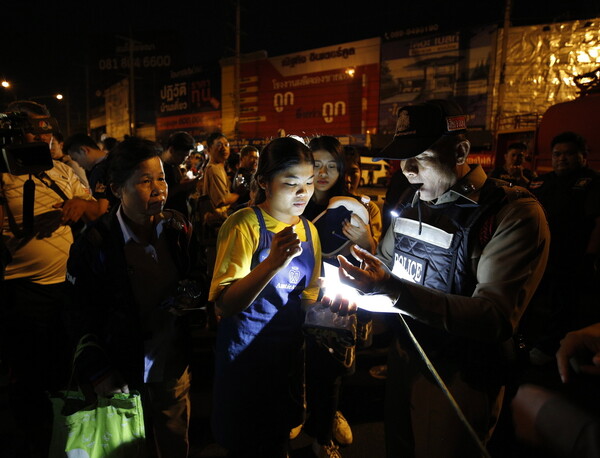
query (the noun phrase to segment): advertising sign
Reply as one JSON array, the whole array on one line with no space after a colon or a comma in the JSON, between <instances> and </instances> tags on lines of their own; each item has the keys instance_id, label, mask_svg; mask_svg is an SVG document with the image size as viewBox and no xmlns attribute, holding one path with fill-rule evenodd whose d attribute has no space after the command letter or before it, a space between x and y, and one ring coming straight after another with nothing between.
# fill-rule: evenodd
<instances>
[{"instance_id":1,"label":"advertising sign","mask_svg":"<svg viewBox=\"0 0 600 458\"><path fill-rule=\"evenodd\" d=\"M431 99L442 99L453 98L461 105L469 117L468 124L469 128L487 128L490 120L488 105L490 67L493 56L493 46L496 34L496 26L486 26L458 31L442 29L435 24L425 27L398 31L386 34L381 49L381 93L379 119L380 133L393 135L396 122L396 112L401 106Z\"/></svg>"},{"instance_id":2,"label":"advertising sign","mask_svg":"<svg viewBox=\"0 0 600 458\"><path fill-rule=\"evenodd\" d=\"M111 86L105 91L106 109L106 131L109 136L120 139L130 133L129 124L129 83L127 79L123 80Z\"/></svg>"},{"instance_id":3,"label":"advertising sign","mask_svg":"<svg viewBox=\"0 0 600 458\"><path fill-rule=\"evenodd\" d=\"M366 134L377 129L377 105L379 93L379 61L380 39L374 38L265 59L241 65L239 135L246 138L266 138L278 136L282 133L304 136L321 135L347 136Z\"/></svg>"},{"instance_id":4,"label":"advertising sign","mask_svg":"<svg viewBox=\"0 0 600 458\"><path fill-rule=\"evenodd\" d=\"M156 123L157 135L161 137L172 131L185 130L196 136L204 135L220 128L221 112L220 74L218 70L207 71L200 67L192 67L171 73L171 78L160 85L157 104Z\"/></svg>"},{"instance_id":5,"label":"advertising sign","mask_svg":"<svg viewBox=\"0 0 600 458\"><path fill-rule=\"evenodd\" d=\"M89 75L90 101L91 108L96 108L105 104L105 90L125 78L133 77L135 101L134 107L136 123L154 124L156 82L162 80L167 77L170 70L180 59L178 53L180 48L177 33L173 31L149 31L136 31L132 37L112 34L100 34L90 36Z\"/></svg>"}]
</instances>

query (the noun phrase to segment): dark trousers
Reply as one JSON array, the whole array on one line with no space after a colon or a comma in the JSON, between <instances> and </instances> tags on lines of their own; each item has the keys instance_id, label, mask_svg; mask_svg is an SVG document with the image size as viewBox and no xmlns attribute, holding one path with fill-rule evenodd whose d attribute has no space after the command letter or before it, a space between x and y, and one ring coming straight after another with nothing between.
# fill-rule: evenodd
<instances>
[{"instance_id":1,"label":"dark trousers","mask_svg":"<svg viewBox=\"0 0 600 458\"><path fill-rule=\"evenodd\" d=\"M70 375L73 351L68 339L63 315L68 299L65 289L65 283L46 285L41 285L25 280L11 280L2 282L2 304L0 308L0 359L9 372L8 395L8 409L15 422L17 433L14 439L24 437L19 456L46 457L51 428L52 412L47 392L66 388Z\"/></svg>"},{"instance_id":2,"label":"dark trousers","mask_svg":"<svg viewBox=\"0 0 600 458\"><path fill-rule=\"evenodd\" d=\"M145 388L146 401L144 405L144 411L149 420L146 424L146 434L154 436L155 447L159 458L184 458L188 456L189 450L189 438L188 434L191 411L191 404L190 393L191 377L187 368L180 377L173 377L162 382L146 383Z\"/></svg>"},{"instance_id":3,"label":"dark trousers","mask_svg":"<svg viewBox=\"0 0 600 458\"><path fill-rule=\"evenodd\" d=\"M481 457L481 452L438 385L434 380L418 354L411 348L403 348L397 340L390 347L386 385L384 423L387 456L391 458L403 457L419 457L454 458ZM497 422L499 416L504 390L502 386L495 384L476 386L466 382L455 361L445 358L431 361L483 444L489 440Z\"/></svg>"},{"instance_id":4,"label":"dark trousers","mask_svg":"<svg viewBox=\"0 0 600 458\"><path fill-rule=\"evenodd\" d=\"M332 439L333 421L338 408L341 383L342 378L340 372L328 351L313 341L308 339L306 349L306 382L307 420L304 430L310 435L316 438L319 444L328 444Z\"/></svg>"}]
</instances>

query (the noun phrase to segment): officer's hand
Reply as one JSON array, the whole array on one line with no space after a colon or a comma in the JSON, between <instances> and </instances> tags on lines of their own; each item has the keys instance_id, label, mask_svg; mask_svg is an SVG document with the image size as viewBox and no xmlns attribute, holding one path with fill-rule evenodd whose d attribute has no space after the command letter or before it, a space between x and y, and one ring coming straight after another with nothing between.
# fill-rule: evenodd
<instances>
[{"instance_id":1,"label":"officer's hand","mask_svg":"<svg viewBox=\"0 0 600 458\"><path fill-rule=\"evenodd\" d=\"M378 285L384 282L390 278L391 274L389 270L385 264L366 250L354 245L352 249L354 256L361 261L361 269L355 266L346 260L346 258L340 255L337 257L340 264L339 274L341 282L351 286L365 293L372 293L377 289Z\"/></svg>"},{"instance_id":2,"label":"officer's hand","mask_svg":"<svg viewBox=\"0 0 600 458\"><path fill-rule=\"evenodd\" d=\"M288 265L291 260L302 253L302 249L300 240L294 229L294 225L289 225L273 237L270 252L266 260L265 261L271 263L274 269L279 269Z\"/></svg>"},{"instance_id":3,"label":"officer's hand","mask_svg":"<svg viewBox=\"0 0 600 458\"><path fill-rule=\"evenodd\" d=\"M583 355L588 355L587 361L577 364L578 370L582 373L600 375L600 323L595 324L576 331L570 332L561 340L560 347L556 354L558 367L561 380L565 383L569 381L571 359L580 357Z\"/></svg>"}]
</instances>

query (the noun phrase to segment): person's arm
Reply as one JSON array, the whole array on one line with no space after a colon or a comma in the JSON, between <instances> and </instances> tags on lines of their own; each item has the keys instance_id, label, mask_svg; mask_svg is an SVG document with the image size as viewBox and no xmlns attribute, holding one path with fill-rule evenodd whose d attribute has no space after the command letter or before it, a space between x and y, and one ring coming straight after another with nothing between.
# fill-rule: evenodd
<instances>
[{"instance_id":1,"label":"person's arm","mask_svg":"<svg viewBox=\"0 0 600 458\"><path fill-rule=\"evenodd\" d=\"M207 189L212 203L215 208L231 205L237 201L240 194L230 192L226 173L215 173L215 168L213 167L207 169L206 174L204 178L205 182L205 189Z\"/></svg>"},{"instance_id":2,"label":"person's arm","mask_svg":"<svg viewBox=\"0 0 600 458\"><path fill-rule=\"evenodd\" d=\"M368 253L358 253L360 257L367 259L366 271L358 272L346 263L341 264L347 275L344 280L365 292L380 292L400 296L395 306L414 318L429 325L446 331L451 334L486 342L504 341L512 335L543 274L547 260L549 244L549 231L542 207L533 199L524 199L508 205L497 216L497 227L492 238L481 253L476 268L477 285L471 297L444 293L391 276L382 275L383 263ZM356 280L357 275L361 276L361 282ZM391 226L384 240L388 238ZM393 250L393 243L388 248Z\"/></svg>"},{"instance_id":3,"label":"person's arm","mask_svg":"<svg viewBox=\"0 0 600 458\"><path fill-rule=\"evenodd\" d=\"M63 222L67 224L76 222L80 219L87 223L96 220L106 212L108 207L108 201L102 202L95 199L90 195L90 191L77 177L70 167L64 165L64 170L66 170L70 188L68 193L72 198L55 206L55 208L61 208L63 213L62 218Z\"/></svg>"},{"instance_id":4,"label":"person's arm","mask_svg":"<svg viewBox=\"0 0 600 458\"><path fill-rule=\"evenodd\" d=\"M224 206L230 205L238 201L240 195L237 193L232 192L228 192L226 196L224 196L222 201Z\"/></svg>"},{"instance_id":5,"label":"person's arm","mask_svg":"<svg viewBox=\"0 0 600 458\"><path fill-rule=\"evenodd\" d=\"M583 373L589 374L600 375L600 322L587 327L567 333L565 337L561 340L559 349L556 354L558 368L561 379L566 384L570 379L571 371L572 358L577 358L577 369ZM586 360L582 359L586 356Z\"/></svg>"},{"instance_id":6,"label":"person's arm","mask_svg":"<svg viewBox=\"0 0 600 458\"><path fill-rule=\"evenodd\" d=\"M259 264L246 275L236 280L224 289L216 301L216 311L219 316L231 316L242 311L252 304L252 303L274 276L283 268L288 265L291 260L302 252L299 239L292 226L288 226L273 237L269 254L266 259ZM219 246L219 250L229 248Z\"/></svg>"},{"instance_id":7,"label":"person's arm","mask_svg":"<svg viewBox=\"0 0 600 458\"><path fill-rule=\"evenodd\" d=\"M87 200L80 198L74 198L54 205L54 208L60 208L62 211L62 222L65 224L69 224L77 222L81 219L86 223L96 220L106 212L108 208L108 200L102 198L100 201L92 200Z\"/></svg>"},{"instance_id":8,"label":"person's arm","mask_svg":"<svg viewBox=\"0 0 600 458\"><path fill-rule=\"evenodd\" d=\"M515 434L518 440L531 446L560 457L575 456L596 457L600 452L600 422L597 416L592 416L589 412L555 392L540 386L525 384L520 386L510 405Z\"/></svg>"}]
</instances>

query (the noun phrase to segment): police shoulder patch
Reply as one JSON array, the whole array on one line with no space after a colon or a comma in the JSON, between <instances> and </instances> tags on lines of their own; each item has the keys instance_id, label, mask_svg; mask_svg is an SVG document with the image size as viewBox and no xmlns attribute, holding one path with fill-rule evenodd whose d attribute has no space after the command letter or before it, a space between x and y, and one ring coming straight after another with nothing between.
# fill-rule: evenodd
<instances>
[{"instance_id":1,"label":"police shoulder patch","mask_svg":"<svg viewBox=\"0 0 600 458\"><path fill-rule=\"evenodd\" d=\"M577 180L573 186L573 189L583 189L587 187L592 181L592 177L585 177L578 180Z\"/></svg>"}]
</instances>

